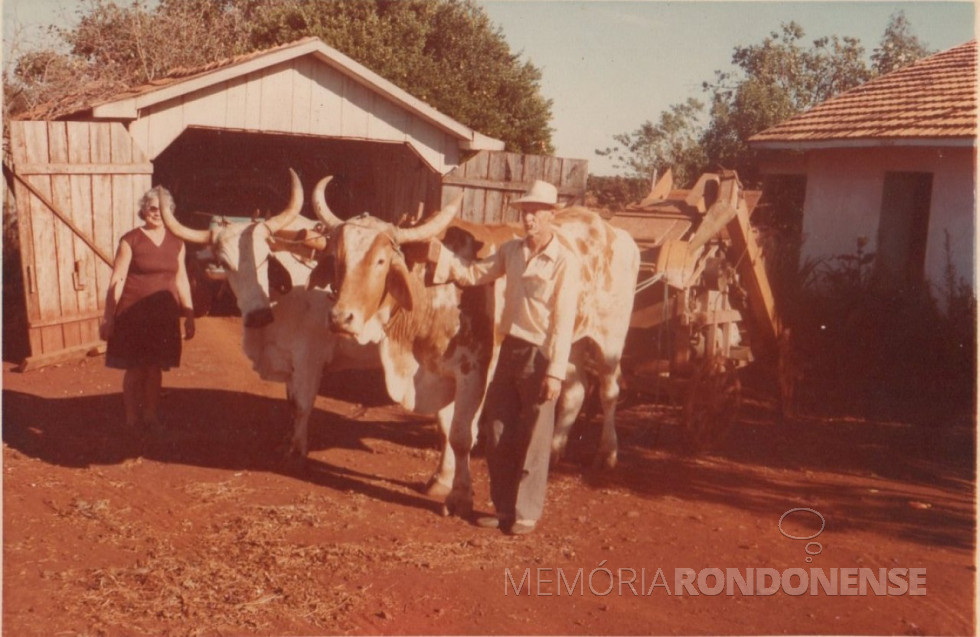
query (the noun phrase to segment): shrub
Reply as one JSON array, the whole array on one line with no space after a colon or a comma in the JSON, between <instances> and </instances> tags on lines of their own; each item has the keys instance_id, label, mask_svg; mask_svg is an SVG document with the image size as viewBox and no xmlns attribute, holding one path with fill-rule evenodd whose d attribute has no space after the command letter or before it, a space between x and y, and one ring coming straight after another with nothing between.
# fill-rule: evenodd
<instances>
[{"instance_id":1,"label":"shrub","mask_svg":"<svg viewBox=\"0 0 980 637\"><path fill-rule=\"evenodd\" d=\"M650 184L648 180L618 176L601 176L589 175L587 183L586 205L591 208L615 211L623 209L627 204L641 201L650 191Z\"/></svg>"},{"instance_id":2,"label":"shrub","mask_svg":"<svg viewBox=\"0 0 980 637\"><path fill-rule=\"evenodd\" d=\"M865 242L859 240L855 253L824 260L805 262L796 275L797 288L783 291L783 319L791 331L796 360L804 361L803 381L797 390L801 409L813 411L819 404L823 410L862 416L911 419L930 424L944 424L956 415L975 412L976 354L976 299L971 287L956 275L947 254L947 277L938 302L929 285L887 286L876 278L872 264L874 254L864 253Z\"/></svg>"}]
</instances>

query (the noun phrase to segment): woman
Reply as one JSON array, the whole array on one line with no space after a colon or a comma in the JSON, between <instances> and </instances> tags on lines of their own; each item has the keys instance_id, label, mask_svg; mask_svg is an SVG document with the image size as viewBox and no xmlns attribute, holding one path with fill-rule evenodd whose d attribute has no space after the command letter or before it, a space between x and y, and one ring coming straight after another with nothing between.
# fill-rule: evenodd
<instances>
[{"instance_id":1,"label":"woman","mask_svg":"<svg viewBox=\"0 0 980 637\"><path fill-rule=\"evenodd\" d=\"M159 426L158 410L163 371L179 365L181 352L179 319L181 314L185 317L184 332L187 339L192 338L195 331L192 299L185 263L185 244L164 227L160 207L165 205L172 214L175 203L169 191L159 186L148 190L140 200L138 216L145 224L128 232L121 238L108 288L104 316L100 325L100 337L107 341L106 366L125 370L123 385L126 425L133 430L141 424L151 427Z\"/></svg>"}]
</instances>

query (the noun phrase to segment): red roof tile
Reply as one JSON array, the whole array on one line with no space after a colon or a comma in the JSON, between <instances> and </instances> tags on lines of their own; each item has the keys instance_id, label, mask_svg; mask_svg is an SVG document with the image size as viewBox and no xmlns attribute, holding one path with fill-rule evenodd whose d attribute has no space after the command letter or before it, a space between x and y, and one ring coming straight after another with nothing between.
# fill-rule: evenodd
<instances>
[{"instance_id":1,"label":"red roof tile","mask_svg":"<svg viewBox=\"0 0 980 637\"><path fill-rule=\"evenodd\" d=\"M761 132L749 139L754 145L767 146L772 142L805 144L814 142L928 139L975 138L977 133L977 40L964 44L920 60L906 67L881 76L830 99L799 115Z\"/></svg>"}]
</instances>

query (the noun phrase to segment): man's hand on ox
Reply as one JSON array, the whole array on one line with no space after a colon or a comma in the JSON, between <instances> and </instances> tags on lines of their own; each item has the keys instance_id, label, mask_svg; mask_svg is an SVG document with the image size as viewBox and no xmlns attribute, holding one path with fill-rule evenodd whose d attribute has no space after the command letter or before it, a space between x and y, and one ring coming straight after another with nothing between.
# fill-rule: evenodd
<instances>
[{"instance_id":1,"label":"man's hand on ox","mask_svg":"<svg viewBox=\"0 0 980 637\"><path fill-rule=\"evenodd\" d=\"M426 258L430 263L437 263L442 249L442 242L438 239L430 239L428 242L428 248Z\"/></svg>"}]
</instances>

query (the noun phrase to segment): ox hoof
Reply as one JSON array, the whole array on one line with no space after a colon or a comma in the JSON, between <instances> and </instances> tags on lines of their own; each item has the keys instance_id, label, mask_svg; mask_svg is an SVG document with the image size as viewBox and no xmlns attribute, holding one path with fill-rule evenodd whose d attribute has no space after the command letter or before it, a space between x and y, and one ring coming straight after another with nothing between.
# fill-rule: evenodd
<instances>
[{"instance_id":1,"label":"ox hoof","mask_svg":"<svg viewBox=\"0 0 980 637\"><path fill-rule=\"evenodd\" d=\"M602 454L598 454L593 461L593 468L597 470L611 470L615 468L618 462L617 453L613 452L614 453Z\"/></svg>"},{"instance_id":2,"label":"ox hoof","mask_svg":"<svg viewBox=\"0 0 980 637\"><path fill-rule=\"evenodd\" d=\"M551 471L557 468L561 462L564 453L557 451L552 451L549 462Z\"/></svg>"},{"instance_id":3,"label":"ox hoof","mask_svg":"<svg viewBox=\"0 0 980 637\"><path fill-rule=\"evenodd\" d=\"M454 497L450 496L443 505L441 510L443 517L447 517L455 515L461 518L468 519L472 516L473 508L472 498Z\"/></svg>"},{"instance_id":4,"label":"ox hoof","mask_svg":"<svg viewBox=\"0 0 980 637\"><path fill-rule=\"evenodd\" d=\"M283 467L286 472L293 474L302 473L306 468L306 457L293 452L291 452L284 457L283 462Z\"/></svg>"},{"instance_id":5,"label":"ox hoof","mask_svg":"<svg viewBox=\"0 0 980 637\"><path fill-rule=\"evenodd\" d=\"M466 500L456 504L455 509L455 514L461 518L468 519L472 517L473 509L473 505L472 500Z\"/></svg>"},{"instance_id":6,"label":"ox hoof","mask_svg":"<svg viewBox=\"0 0 980 637\"><path fill-rule=\"evenodd\" d=\"M426 486L424 491L427 496L434 498L444 499L451 493L451 487L432 478Z\"/></svg>"}]
</instances>

